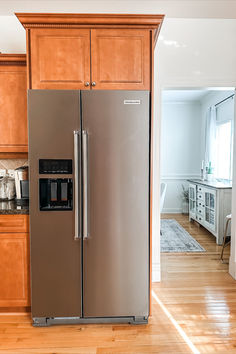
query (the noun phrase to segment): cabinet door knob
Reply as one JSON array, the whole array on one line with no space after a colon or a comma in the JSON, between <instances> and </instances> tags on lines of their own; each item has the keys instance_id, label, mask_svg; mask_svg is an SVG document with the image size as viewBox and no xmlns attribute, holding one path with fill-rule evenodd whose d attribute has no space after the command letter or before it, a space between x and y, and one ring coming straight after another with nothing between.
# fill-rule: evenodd
<instances>
[{"instance_id":1,"label":"cabinet door knob","mask_svg":"<svg viewBox=\"0 0 236 354\"><path fill-rule=\"evenodd\" d=\"M84 84L87 88L90 84L89 82L85 82Z\"/></svg>"},{"instance_id":2,"label":"cabinet door knob","mask_svg":"<svg viewBox=\"0 0 236 354\"><path fill-rule=\"evenodd\" d=\"M93 81L92 84L93 87L96 86L96 82Z\"/></svg>"}]
</instances>

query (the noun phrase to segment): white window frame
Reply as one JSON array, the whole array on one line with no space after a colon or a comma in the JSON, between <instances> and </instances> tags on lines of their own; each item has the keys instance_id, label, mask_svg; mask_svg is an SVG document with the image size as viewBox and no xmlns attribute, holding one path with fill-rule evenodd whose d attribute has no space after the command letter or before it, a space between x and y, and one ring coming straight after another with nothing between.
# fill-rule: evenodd
<instances>
[{"instance_id":1,"label":"white window frame","mask_svg":"<svg viewBox=\"0 0 236 354\"><path fill-rule=\"evenodd\" d=\"M220 181L224 182L225 181L232 181L233 162L233 146L234 128L234 120L232 119L228 119L220 121L217 120L217 109L216 112L216 123L217 127L221 125L225 124L229 122L231 122L231 131L230 148L230 167L229 172L230 180L216 177L217 180Z\"/></svg>"}]
</instances>

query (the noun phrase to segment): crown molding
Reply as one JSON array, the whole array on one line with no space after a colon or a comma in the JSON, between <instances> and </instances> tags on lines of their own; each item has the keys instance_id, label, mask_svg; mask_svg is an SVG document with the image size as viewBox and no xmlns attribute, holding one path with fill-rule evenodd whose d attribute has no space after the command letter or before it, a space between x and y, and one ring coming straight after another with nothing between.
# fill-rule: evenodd
<instances>
[{"instance_id":1,"label":"crown molding","mask_svg":"<svg viewBox=\"0 0 236 354\"><path fill-rule=\"evenodd\" d=\"M60 13L14 13L24 27L25 28L30 28L31 26L52 24L57 25L132 25L153 27L157 29L164 19L164 15L138 14L82 14Z\"/></svg>"},{"instance_id":2,"label":"crown molding","mask_svg":"<svg viewBox=\"0 0 236 354\"><path fill-rule=\"evenodd\" d=\"M16 16L25 29L38 28L105 28L110 27L117 28L145 28L154 30L154 43L155 45L164 19L164 15L158 14L153 15L149 14L82 14L60 13L15 13Z\"/></svg>"},{"instance_id":3,"label":"crown molding","mask_svg":"<svg viewBox=\"0 0 236 354\"><path fill-rule=\"evenodd\" d=\"M26 54L4 54L0 53L0 65L19 65L26 66Z\"/></svg>"}]
</instances>

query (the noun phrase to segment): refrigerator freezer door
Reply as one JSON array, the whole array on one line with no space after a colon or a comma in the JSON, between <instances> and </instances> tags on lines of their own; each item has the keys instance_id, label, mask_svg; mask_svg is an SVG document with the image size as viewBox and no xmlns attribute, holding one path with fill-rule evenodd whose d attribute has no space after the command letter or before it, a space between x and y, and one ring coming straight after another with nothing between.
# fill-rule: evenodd
<instances>
[{"instance_id":1,"label":"refrigerator freezer door","mask_svg":"<svg viewBox=\"0 0 236 354\"><path fill-rule=\"evenodd\" d=\"M30 179L30 220L31 254L32 298L32 317L58 317L81 316L81 278L81 239L74 240L76 230L75 215L75 172L74 131L80 130L80 91L28 90L29 144ZM50 202L54 205L59 197L61 201L61 210L39 211L39 177L47 186L47 178L50 182L52 187L54 178L56 187L61 186L61 192L56 189L51 195ZM69 190L68 185L65 193L65 180L72 180L73 194L72 210L63 210L67 202ZM61 161L52 163L50 159L57 159ZM41 169L39 175L39 159L45 159L40 161ZM70 166L73 160L72 171Z\"/></svg>"},{"instance_id":2,"label":"refrigerator freezer door","mask_svg":"<svg viewBox=\"0 0 236 354\"><path fill-rule=\"evenodd\" d=\"M83 293L84 317L97 317L148 316L149 300L149 125L150 121L149 104L149 92L133 91L82 91L82 122L83 128L87 133L87 160L88 198L87 205L88 209L87 224L88 235L83 242Z\"/></svg>"}]
</instances>

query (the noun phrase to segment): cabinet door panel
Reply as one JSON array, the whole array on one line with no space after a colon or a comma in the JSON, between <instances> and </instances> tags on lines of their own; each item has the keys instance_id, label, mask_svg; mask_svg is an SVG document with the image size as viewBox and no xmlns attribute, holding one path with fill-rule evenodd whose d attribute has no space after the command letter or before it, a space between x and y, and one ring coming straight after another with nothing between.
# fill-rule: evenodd
<instances>
[{"instance_id":1,"label":"cabinet door panel","mask_svg":"<svg viewBox=\"0 0 236 354\"><path fill-rule=\"evenodd\" d=\"M215 211L216 205L216 191L211 189L205 188L204 189L203 191L204 193L205 214L205 220L204 218L205 225L206 227L214 232L216 231L216 209Z\"/></svg>"},{"instance_id":2,"label":"cabinet door panel","mask_svg":"<svg viewBox=\"0 0 236 354\"><path fill-rule=\"evenodd\" d=\"M196 202L197 204L196 197L196 185L192 184L189 184L189 214L190 218L196 219Z\"/></svg>"},{"instance_id":3,"label":"cabinet door panel","mask_svg":"<svg viewBox=\"0 0 236 354\"><path fill-rule=\"evenodd\" d=\"M16 232L23 233L29 232L29 217L28 215L24 215L17 214L13 215L1 215L0 218L0 233Z\"/></svg>"},{"instance_id":4,"label":"cabinet door panel","mask_svg":"<svg viewBox=\"0 0 236 354\"><path fill-rule=\"evenodd\" d=\"M92 86L93 89L97 89L150 90L150 30L120 29L95 29L91 31L91 59L92 79L96 84L96 86Z\"/></svg>"},{"instance_id":5,"label":"cabinet door panel","mask_svg":"<svg viewBox=\"0 0 236 354\"><path fill-rule=\"evenodd\" d=\"M29 242L29 233L0 233L0 260L1 258L0 267L0 307L28 306L30 305L29 286L29 254L28 250Z\"/></svg>"},{"instance_id":6,"label":"cabinet door panel","mask_svg":"<svg viewBox=\"0 0 236 354\"><path fill-rule=\"evenodd\" d=\"M90 30L86 29L33 29L30 36L31 50L31 84L33 89L89 89L89 86L85 86L85 82L90 82Z\"/></svg>"},{"instance_id":7,"label":"cabinet door panel","mask_svg":"<svg viewBox=\"0 0 236 354\"><path fill-rule=\"evenodd\" d=\"M0 144L0 152L27 152L28 150L27 116L27 90L26 67L24 66L6 65L1 65L0 68L0 137L1 135Z\"/></svg>"}]
</instances>

